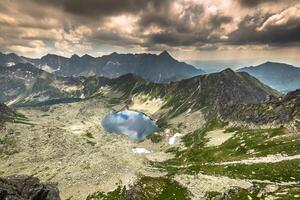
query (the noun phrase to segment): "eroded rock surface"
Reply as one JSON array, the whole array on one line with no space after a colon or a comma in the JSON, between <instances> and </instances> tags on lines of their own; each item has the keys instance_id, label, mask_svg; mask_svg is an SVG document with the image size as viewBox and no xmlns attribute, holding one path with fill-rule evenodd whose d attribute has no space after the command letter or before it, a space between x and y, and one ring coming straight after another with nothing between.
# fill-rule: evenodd
<instances>
[{"instance_id":1,"label":"eroded rock surface","mask_svg":"<svg viewBox=\"0 0 300 200\"><path fill-rule=\"evenodd\" d=\"M39 179L34 177L26 176L12 176L10 177L0 178L0 199L11 200L60 200L59 191L56 184L52 183L41 183Z\"/></svg>"}]
</instances>

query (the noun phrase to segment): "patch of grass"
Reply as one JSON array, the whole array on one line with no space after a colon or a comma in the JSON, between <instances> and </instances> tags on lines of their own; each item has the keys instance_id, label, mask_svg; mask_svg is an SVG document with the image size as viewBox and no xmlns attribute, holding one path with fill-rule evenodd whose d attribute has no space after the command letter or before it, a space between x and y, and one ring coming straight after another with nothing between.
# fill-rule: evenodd
<instances>
[{"instance_id":1,"label":"patch of grass","mask_svg":"<svg viewBox=\"0 0 300 200\"><path fill-rule=\"evenodd\" d=\"M97 143L90 140L85 141L88 143L86 144L89 144L93 146L95 146Z\"/></svg>"},{"instance_id":2,"label":"patch of grass","mask_svg":"<svg viewBox=\"0 0 300 200\"><path fill-rule=\"evenodd\" d=\"M147 139L149 139L154 143L158 143L162 141L163 138L164 137L159 134L154 133L149 135L148 134Z\"/></svg>"},{"instance_id":3,"label":"patch of grass","mask_svg":"<svg viewBox=\"0 0 300 200\"><path fill-rule=\"evenodd\" d=\"M206 197L208 199L212 199L216 197L221 195L221 193L220 192L210 191L212 192L207 192Z\"/></svg>"},{"instance_id":4,"label":"patch of grass","mask_svg":"<svg viewBox=\"0 0 300 200\"><path fill-rule=\"evenodd\" d=\"M111 192L106 193L102 192L97 192L88 196L86 199L87 200L121 200L125 193L126 189L126 187L117 186L119 187L118 188Z\"/></svg>"},{"instance_id":5,"label":"patch of grass","mask_svg":"<svg viewBox=\"0 0 300 200\"><path fill-rule=\"evenodd\" d=\"M88 131L85 135L88 139L89 138L93 139L94 137L92 133Z\"/></svg>"},{"instance_id":6,"label":"patch of grass","mask_svg":"<svg viewBox=\"0 0 300 200\"><path fill-rule=\"evenodd\" d=\"M294 182L292 181L300 182L300 159L296 160L285 161L274 163L260 163L248 165L244 164L239 164L223 166L213 165L191 166L185 171L188 173L198 173L200 170L206 174L219 175L223 175L234 178L242 178L262 180L269 180L273 182Z\"/></svg>"},{"instance_id":7,"label":"patch of grass","mask_svg":"<svg viewBox=\"0 0 300 200\"><path fill-rule=\"evenodd\" d=\"M183 137L182 140L185 144L186 147L190 147L193 146L193 147L197 146L199 147L203 147L206 141L205 141L204 137L205 133L216 129L221 128L227 125L229 123L220 120L216 117L215 117L205 124L204 128L200 129L197 130Z\"/></svg>"},{"instance_id":8,"label":"patch of grass","mask_svg":"<svg viewBox=\"0 0 300 200\"><path fill-rule=\"evenodd\" d=\"M244 128L235 126L234 127L230 127L225 129L224 133L230 133L238 131L240 131Z\"/></svg>"},{"instance_id":9,"label":"patch of grass","mask_svg":"<svg viewBox=\"0 0 300 200\"><path fill-rule=\"evenodd\" d=\"M232 191L234 190L229 191L228 195L228 199L233 200L243 200L241 199L250 200L257 200L262 199L257 197L257 191L255 192L251 192L245 189L239 188L238 187L237 191Z\"/></svg>"},{"instance_id":10,"label":"patch of grass","mask_svg":"<svg viewBox=\"0 0 300 200\"><path fill-rule=\"evenodd\" d=\"M14 119L13 122L14 123L28 125L34 126L35 124L30 122L16 119Z\"/></svg>"},{"instance_id":11,"label":"patch of grass","mask_svg":"<svg viewBox=\"0 0 300 200\"><path fill-rule=\"evenodd\" d=\"M7 136L0 136L0 156L3 155L12 155L16 153L18 153L18 149L17 147L15 138Z\"/></svg>"},{"instance_id":12,"label":"patch of grass","mask_svg":"<svg viewBox=\"0 0 300 200\"><path fill-rule=\"evenodd\" d=\"M143 191L146 198L146 199L161 200L185 200L190 199L188 190L180 185L175 181L165 178L161 177L157 178L149 177L142 177L139 181L135 186L136 187L140 187Z\"/></svg>"},{"instance_id":13,"label":"patch of grass","mask_svg":"<svg viewBox=\"0 0 300 200\"><path fill-rule=\"evenodd\" d=\"M207 140L204 135L209 131L219 128L224 127L227 123L216 120L215 121L211 121L202 129L198 130L183 137L186 149L181 150L178 148L172 148L167 151L174 154L175 158L159 163L153 163L153 165L167 171L171 175L177 173L197 173L201 171L205 171L205 173L212 174L224 175L228 175L227 169L232 168L230 165L226 170L225 166L213 166L208 164L229 161L247 159L253 157L263 157L268 155L279 154L295 155L300 153L300 139L292 139L284 137L278 137L286 134L286 130L284 127L265 129L249 129L241 127L231 127L226 129L225 132L230 132L234 131L235 135L220 145L215 147L206 147L205 144ZM243 173L244 167L242 170L234 169L232 175L237 174L241 174L241 178L256 177L251 173ZM270 177L273 173L271 169L266 168L263 173ZM285 172L283 171L277 173L279 178L281 173ZM210 167L217 170L213 170L209 171ZM283 170L286 165L282 165Z\"/></svg>"},{"instance_id":14,"label":"patch of grass","mask_svg":"<svg viewBox=\"0 0 300 200\"><path fill-rule=\"evenodd\" d=\"M110 99L109 99L108 103L110 104L114 104L113 105L122 103L123 100L119 98L112 98Z\"/></svg>"},{"instance_id":15,"label":"patch of grass","mask_svg":"<svg viewBox=\"0 0 300 200\"><path fill-rule=\"evenodd\" d=\"M154 200L190 200L190 194L187 189L183 187L176 182L167 178L159 177L153 178L155 177L144 177L140 178L135 184L128 189L125 187L118 186L116 190L106 193L101 192L97 192L87 197L87 200L124 200L133 199Z\"/></svg>"}]
</instances>

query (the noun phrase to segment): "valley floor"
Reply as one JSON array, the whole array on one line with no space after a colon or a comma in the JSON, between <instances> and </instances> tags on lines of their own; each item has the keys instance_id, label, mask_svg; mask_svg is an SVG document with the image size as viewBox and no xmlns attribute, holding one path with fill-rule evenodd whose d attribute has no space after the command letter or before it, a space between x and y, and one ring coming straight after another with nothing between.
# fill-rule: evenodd
<instances>
[{"instance_id":1,"label":"valley floor","mask_svg":"<svg viewBox=\"0 0 300 200\"><path fill-rule=\"evenodd\" d=\"M102 191L109 191L115 189L117 184L132 184L135 180L138 173L142 173L145 169L145 156L133 152L133 148L138 147L144 147L148 149L148 142L138 144L129 140L124 136L107 133L101 125L102 118L111 110L104 101L96 100L90 100L69 104L60 104L49 107L24 108L17 110L27 117L32 124L16 123L6 123L6 130L2 130L2 135L9 133L12 140L10 146L5 146L1 153L0 166L0 172L1 176L6 176L19 174L34 175L45 181L57 182L61 193L62 199L85 199L89 194L99 190ZM151 145L151 151L157 151L156 145ZM150 170L147 174L151 174Z\"/></svg>"},{"instance_id":2,"label":"valley floor","mask_svg":"<svg viewBox=\"0 0 300 200\"><path fill-rule=\"evenodd\" d=\"M46 107L21 108L17 110L26 116L29 121L16 123L7 123L5 129L1 130L0 169L0 176L6 176L20 174L36 176L44 181L57 182L59 187L62 199L86 199L88 195L101 191L105 192L115 191L118 186L128 186L132 185L144 187L145 192L153 190L153 181L159 181L159 188L154 188L162 194L176 194L177 190L183 190L190 195L176 199L211 199L215 197L228 196L232 199L260 199L265 198L300 199L300 136L293 133L287 133L284 128L272 129L249 129L233 127L216 123L206 126L200 111L191 113L186 112L171 120L169 126L160 132L162 139L155 144L149 139L139 143L134 142L121 135L107 133L101 125L101 121L111 110L113 106L104 100L94 98L80 102L54 105ZM169 139L176 133L180 133L181 139L177 137L176 142L169 143ZM174 189L165 189L171 184L175 184ZM146 107L140 106L135 106L135 110Z\"/></svg>"}]
</instances>

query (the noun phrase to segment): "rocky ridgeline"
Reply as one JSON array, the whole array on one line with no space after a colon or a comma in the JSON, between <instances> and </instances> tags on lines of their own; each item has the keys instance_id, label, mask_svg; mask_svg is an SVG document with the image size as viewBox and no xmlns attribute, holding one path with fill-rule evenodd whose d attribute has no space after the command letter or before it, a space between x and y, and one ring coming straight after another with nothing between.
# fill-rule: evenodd
<instances>
[{"instance_id":1,"label":"rocky ridgeline","mask_svg":"<svg viewBox=\"0 0 300 200\"><path fill-rule=\"evenodd\" d=\"M297 91L290 92L283 96L279 97L272 97L268 100L262 103L256 104L246 104L232 105L227 107L223 110L221 114L223 118L227 119L259 125L276 124L288 124L292 126L298 130L300 130L300 90L295 90Z\"/></svg>"},{"instance_id":2,"label":"rocky ridgeline","mask_svg":"<svg viewBox=\"0 0 300 200\"><path fill-rule=\"evenodd\" d=\"M175 59L166 51L165 51L158 55L152 54L122 54L114 53L100 57L93 57L89 55L79 56L76 54L69 58L64 57L53 54L48 54L38 59L33 59L19 56L15 54L2 54L0 51L0 65L10 67L18 63L30 63L38 68L58 76L102 76L110 78L115 78L128 73L136 74L145 79L154 82L167 82L192 77L206 72L193 66Z\"/></svg>"},{"instance_id":3,"label":"rocky ridgeline","mask_svg":"<svg viewBox=\"0 0 300 200\"><path fill-rule=\"evenodd\" d=\"M0 178L0 199L11 200L60 200L59 193L59 191L56 184L48 183L41 183L39 179L34 177L26 176L11 176L13 177Z\"/></svg>"},{"instance_id":4,"label":"rocky ridgeline","mask_svg":"<svg viewBox=\"0 0 300 200\"><path fill-rule=\"evenodd\" d=\"M148 94L152 96L161 98L166 100L165 107L171 108L170 112L172 116L175 116L190 109L193 110L199 110L205 108L209 114L214 115L221 111L225 107L229 105L256 103L263 102L269 96L279 96L278 92L263 84L253 77L246 73L236 73L230 69L227 69L221 72L207 75L203 75L180 81L167 84L137 83L133 85L131 91L132 95L141 93Z\"/></svg>"}]
</instances>

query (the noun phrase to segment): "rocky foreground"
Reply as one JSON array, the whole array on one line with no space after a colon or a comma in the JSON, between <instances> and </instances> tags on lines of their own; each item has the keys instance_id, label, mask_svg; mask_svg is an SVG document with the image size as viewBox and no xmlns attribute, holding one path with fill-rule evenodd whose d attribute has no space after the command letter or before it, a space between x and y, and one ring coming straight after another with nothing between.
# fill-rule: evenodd
<instances>
[{"instance_id":1,"label":"rocky foreground","mask_svg":"<svg viewBox=\"0 0 300 200\"><path fill-rule=\"evenodd\" d=\"M59 191L57 185L52 183L41 183L39 179L34 177L26 176L12 176L10 177L0 178L0 199L11 200L60 200L59 193Z\"/></svg>"}]
</instances>

